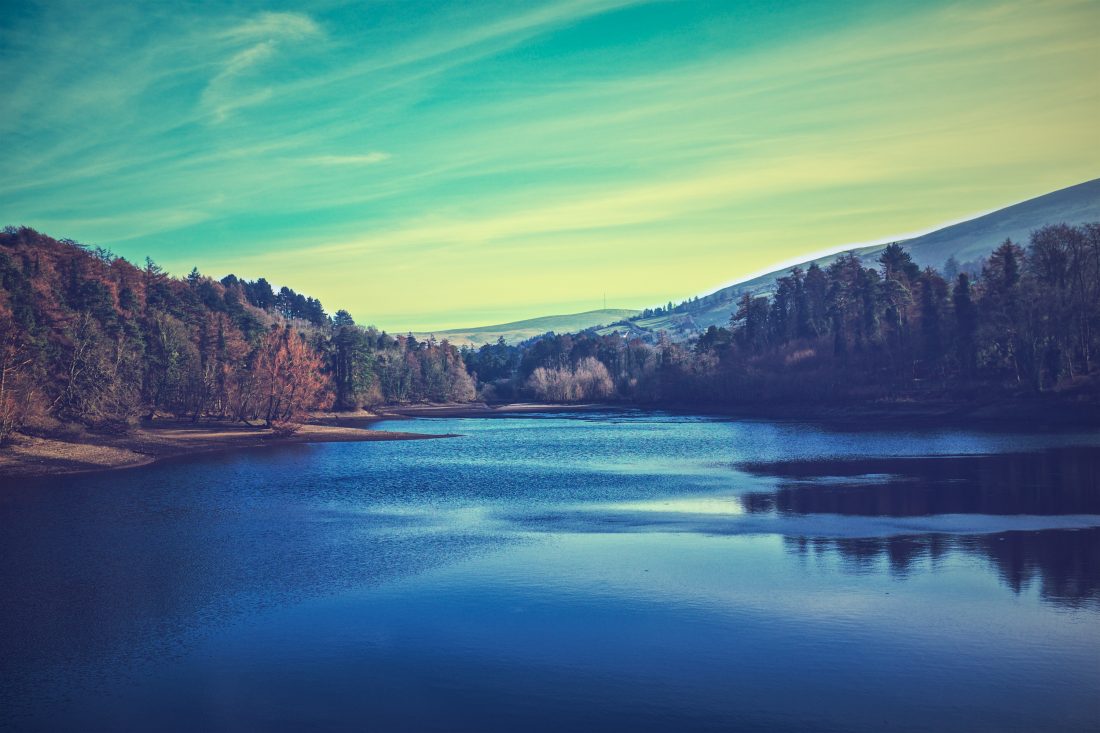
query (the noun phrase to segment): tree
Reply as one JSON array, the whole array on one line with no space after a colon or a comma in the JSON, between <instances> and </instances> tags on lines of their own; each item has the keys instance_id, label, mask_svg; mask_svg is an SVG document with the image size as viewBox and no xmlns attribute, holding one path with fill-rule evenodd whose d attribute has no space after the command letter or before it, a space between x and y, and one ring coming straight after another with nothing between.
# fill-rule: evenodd
<instances>
[{"instance_id":1,"label":"tree","mask_svg":"<svg viewBox=\"0 0 1100 733\"><path fill-rule=\"evenodd\" d=\"M828 328L829 318L827 301L829 289L828 279L824 271L815 263L811 263L807 270L804 282L804 289L807 306L807 321L809 336L816 336L824 334Z\"/></svg>"},{"instance_id":2,"label":"tree","mask_svg":"<svg viewBox=\"0 0 1100 733\"><path fill-rule=\"evenodd\" d=\"M982 280L985 292L982 301L983 338L989 344L988 357L993 368L1010 372L1018 384L1030 370L1032 356L1028 341L1020 332L1023 321L1021 309L1020 261L1024 259L1024 251L1008 239L993 251L982 272Z\"/></svg>"},{"instance_id":3,"label":"tree","mask_svg":"<svg viewBox=\"0 0 1100 733\"><path fill-rule=\"evenodd\" d=\"M767 297L755 297L746 292L740 299L738 309L731 317L731 329L738 344L751 353L759 352L764 348L767 338L766 330L769 311L769 305Z\"/></svg>"},{"instance_id":4,"label":"tree","mask_svg":"<svg viewBox=\"0 0 1100 733\"><path fill-rule=\"evenodd\" d=\"M932 368L936 368L944 353L944 305L947 294L947 284L934 269L928 268L919 276L918 285L920 296L920 322L922 338L922 356Z\"/></svg>"},{"instance_id":5,"label":"tree","mask_svg":"<svg viewBox=\"0 0 1100 733\"><path fill-rule=\"evenodd\" d=\"M962 270L960 264L954 255L950 255L944 264L943 271L943 276L947 282L954 282Z\"/></svg>"},{"instance_id":6,"label":"tree","mask_svg":"<svg viewBox=\"0 0 1100 733\"><path fill-rule=\"evenodd\" d=\"M911 285L921 274L920 268L912 259L911 255L898 243L891 243L885 247L878 260L882 268L884 278L902 281L907 285Z\"/></svg>"},{"instance_id":7,"label":"tree","mask_svg":"<svg viewBox=\"0 0 1100 733\"><path fill-rule=\"evenodd\" d=\"M320 357L311 350L307 342L290 325L276 325L262 339L255 352L251 369L255 374L250 397L243 405L242 417L262 418L267 426L289 431L305 420L309 408L319 404L326 389Z\"/></svg>"},{"instance_id":8,"label":"tree","mask_svg":"<svg viewBox=\"0 0 1100 733\"><path fill-rule=\"evenodd\" d=\"M30 374L35 360L23 340L15 322L5 314L0 314L0 446L6 443L14 432L22 426L28 414L37 403L34 384Z\"/></svg>"},{"instance_id":9,"label":"tree","mask_svg":"<svg viewBox=\"0 0 1100 733\"><path fill-rule=\"evenodd\" d=\"M555 368L539 367L534 370L528 380L528 387L538 399L551 402L574 402L586 400L602 400L611 397L614 391L614 385L609 372L604 364L594 357L585 357L574 368L564 367Z\"/></svg>"},{"instance_id":10,"label":"tree","mask_svg":"<svg viewBox=\"0 0 1100 733\"><path fill-rule=\"evenodd\" d=\"M964 272L958 274L952 296L956 328L954 339L956 356L960 371L964 377L969 378L973 377L976 365L976 346L977 318L973 301L969 276Z\"/></svg>"},{"instance_id":11,"label":"tree","mask_svg":"<svg viewBox=\"0 0 1100 733\"><path fill-rule=\"evenodd\" d=\"M344 310L339 310L334 318L329 351L329 371L332 376L334 395L334 410L352 410L360 406L373 385L375 360L366 334L356 326L350 314Z\"/></svg>"},{"instance_id":12,"label":"tree","mask_svg":"<svg viewBox=\"0 0 1100 733\"><path fill-rule=\"evenodd\" d=\"M611 396L614 390L614 386L609 372L604 364L594 357L586 357L577 364L573 371L573 380L578 398L588 400L603 400Z\"/></svg>"}]
</instances>

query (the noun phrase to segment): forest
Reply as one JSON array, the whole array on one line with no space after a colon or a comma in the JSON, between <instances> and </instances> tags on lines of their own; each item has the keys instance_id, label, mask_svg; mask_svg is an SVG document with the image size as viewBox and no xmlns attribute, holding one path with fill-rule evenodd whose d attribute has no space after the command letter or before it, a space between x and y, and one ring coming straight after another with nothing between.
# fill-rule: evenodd
<instances>
[{"instance_id":1,"label":"forest","mask_svg":"<svg viewBox=\"0 0 1100 733\"><path fill-rule=\"evenodd\" d=\"M712 327L692 340L647 342L613 333L548 334L513 346L502 341L474 348L386 333L360 325L343 309L329 317L319 301L282 286L277 292L264 277L250 282L231 274L216 281L195 269L185 278L171 277L149 259L141 268L103 249L53 239L28 228L5 228L0 235L0 441L15 432L79 425L93 430L122 431L159 416L240 422L291 431L315 409L349 410L392 403L536 400L565 403L587 401L716 408L741 405L1014 397L1052 391L1096 396L1100 319L1100 222L1078 226L1052 225L1034 231L1026 248L1007 240L979 264L920 269L900 245L890 245L874 263L847 254L826 268L791 269L769 296L743 296L727 327Z\"/></svg>"},{"instance_id":2,"label":"forest","mask_svg":"<svg viewBox=\"0 0 1100 733\"><path fill-rule=\"evenodd\" d=\"M467 401L475 398L475 386L457 349L447 343L425 342L359 327L345 310L327 317L320 302L285 287L276 292L263 277L251 283L230 275L217 281L194 270L185 278L171 278L150 259L140 268L104 249L53 239L27 228L6 228L0 235L0 440L19 430L43 430L69 424L105 431L126 431L140 420L166 415L201 420L228 420L290 430L316 408L350 409L364 405L414 401Z\"/></svg>"},{"instance_id":3,"label":"forest","mask_svg":"<svg viewBox=\"0 0 1100 733\"><path fill-rule=\"evenodd\" d=\"M917 266L901 245L889 245L875 262L865 262L850 252L826 268L792 269L769 296L743 295L727 327L711 327L692 340L677 342L664 338L654 345L612 334L547 335L516 347L499 343L464 352L468 369L479 378L483 395L491 399L537 398L552 401L619 400L633 403L707 408L742 405L1004 399L1054 392L1096 396L1100 317L1100 222L1078 226L1050 225L1033 231L1026 247L1007 240L981 262L961 265L949 259L943 272Z\"/></svg>"}]
</instances>

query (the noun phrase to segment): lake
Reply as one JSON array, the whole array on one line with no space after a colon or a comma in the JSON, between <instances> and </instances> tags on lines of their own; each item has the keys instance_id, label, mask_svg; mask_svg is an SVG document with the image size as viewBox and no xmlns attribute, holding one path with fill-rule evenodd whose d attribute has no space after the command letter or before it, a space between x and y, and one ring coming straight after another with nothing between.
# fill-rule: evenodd
<instances>
[{"instance_id":1,"label":"lake","mask_svg":"<svg viewBox=\"0 0 1100 733\"><path fill-rule=\"evenodd\" d=\"M375 428L462 436L439 440L301 445L194 456L137 469L58 479L8 482L0 494L0 727L34 730L440 730L1095 731L1100 725L1100 432L1029 434L952 429L915 431L833 430L801 424L610 412L389 422Z\"/></svg>"}]
</instances>

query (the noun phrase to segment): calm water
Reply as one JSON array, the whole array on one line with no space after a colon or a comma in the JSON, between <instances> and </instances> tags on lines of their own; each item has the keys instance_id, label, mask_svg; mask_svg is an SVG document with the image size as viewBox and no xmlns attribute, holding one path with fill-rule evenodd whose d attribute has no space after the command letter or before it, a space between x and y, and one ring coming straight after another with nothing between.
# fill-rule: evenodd
<instances>
[{"instance_id":1,"label":"calm water","mask_svg":"<svg viewBox=\"0 0 1100 733\"><path fill-rule=\"evenodd\" d=\"M840 432L793 424L718 421L648 414L585 415L406 421L384 427L464 436L447 440L295 446L203 456L136 470L52 481L8 483L0 498L0 727L59 730L355 729L360 730L838 730L1096 730L1100 725L1100 434L1014 435L955 430L932 432Z\"/></svg>"}]
</instances>

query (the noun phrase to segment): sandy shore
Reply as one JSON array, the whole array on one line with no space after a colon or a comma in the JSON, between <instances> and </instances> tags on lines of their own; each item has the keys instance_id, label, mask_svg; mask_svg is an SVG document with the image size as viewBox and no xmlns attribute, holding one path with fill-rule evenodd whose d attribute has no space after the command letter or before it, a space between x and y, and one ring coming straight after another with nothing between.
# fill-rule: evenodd
<instances>
[{"instance_id":1,"label":"sandy shore","mask_svg":"<svg viewBox=\"0 0 1100 733\"><path fill-rule=\"evenodd\" d=\"M465 404L433 404L390 406L373 411L339 412L319 412L293 436L280 436L265 428L252 428L241 424L195 423L185 420L164 419L149 423L125 435L110 435L87 432L70 438L20 436L0 450L0 489L22 479L142 466L161 459L201 452L299 443L346 442L429 439L456 436L373 430L368 426L381 420L423 417L486 417L525 413L605 409L599 405L555 405L535 403L516 403L491 407L482 403Z\"/></svg>"},{"instance_id":2,"label":"sandy shore","mask_svg":"<svg viewBox=\"0 0 1100 733\"><path fill-rule=\"evenodd\" d=\"M21 479L141 466L161 459L199 452L300 443L329 442L353 442L426 439L456 436L373 430L368 427L377 421L423 417L487 417L542 412L578 411L607 409L600 405L559 405L536 403L516 403L494 406L478 403L463 404L430 404L389 406L372 411L314 413L311 421L292 436L276 436L271 430L238 424L204 423L166 419L147 424L125 435L86 433L70 438L20 436L0 450L0 489Z\"/></svg>"},{"instance_id":3,"label":"sandy shore","mask_svg":"<svg viewBox=\"0 0 1100 733\"><path fill-rule=\"evenodd\" d=\"M11 444L0 450L0 487L28 477L70 474L101 470L127 468L149 464L159 459L199 452L299 443L380 441L421 439L454 436L371 430L357 426L380 418L363 412L345 418L321 415L316 423L305 425L293 436L280 436L265 428L168 420L141 427L126 435L106 435L90 433L71 439L20 436ZM336 424L344 419L350 420L349 424Z\"/></svg>"}]
</instances>

